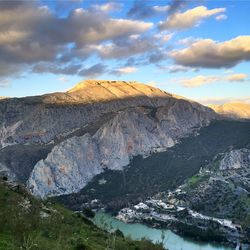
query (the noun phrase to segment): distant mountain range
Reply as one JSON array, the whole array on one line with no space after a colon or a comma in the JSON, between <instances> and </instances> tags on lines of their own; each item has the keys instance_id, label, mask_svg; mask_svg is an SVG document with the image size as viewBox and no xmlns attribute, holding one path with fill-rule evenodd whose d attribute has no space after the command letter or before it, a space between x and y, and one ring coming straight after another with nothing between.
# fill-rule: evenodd
<instances>
[{"instance_id":1,"label":"distant mountain range","mask_svg":"<svg viewBox=\"0 0 250 250\"><path fill-rule=\"evenodd\" d=\"M220 105L209 105L209 107L213 109L216 112L226 117L235 118L237 118L250 119L250 104L246 103L230 102Z\"/></svg>"}]
</instances>

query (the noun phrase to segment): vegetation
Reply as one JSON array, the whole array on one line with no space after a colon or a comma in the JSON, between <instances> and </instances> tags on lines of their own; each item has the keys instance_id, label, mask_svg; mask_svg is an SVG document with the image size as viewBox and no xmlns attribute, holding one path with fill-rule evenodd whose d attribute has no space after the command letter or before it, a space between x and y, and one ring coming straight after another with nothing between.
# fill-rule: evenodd
<instances>
[{"instance_id":1,"label":"vegetation","mask_svg":"<svg viewBox=\"0 0 250 250\"><path fill-rule=\"evenodd\" d=\"M0 250L13 250L17 249L36 250L62 250L92 250L112 249L123 250L131 249L138 250L162 250L161 245L155 245L148 240L134 241L124 237L122 233L118 231L112 233L102 230L97 227L81 213L74 213L66 209L60 205L47 202L41 202L28 194L22 186L7 186L5 182L0 181Z\"/></svg>"},{"instance_id":2,"label":"vegetation","mask_svg":"<svg viewBox=\"0 0 250 250\"><path fill-rule=\"evenodd\" d=\"M198 136L193 136L182 139L181 142L165 152L156 153L146 158L140 156L136 157L131 161L130 166L121 171L114 171L108 170L97 176L84 188L80 194L72 194L59 197L59 201L74 209L79 209L78 205L98 198L102 203L115 212L121 208L127 206L131 203L137 203L146 197L151 196L158 192L165 192L182 184L186 179L191 178L191 184L197 184L200 179L192 176L196 175L199 171L201 166L212 160L218 153L226 152L230 147L235 148L242 148L248 146L250 139L250 122L230 121L216 121L209 126L201 129ZM102 179L106 180L105 184L100 185L98 181Z\"/></svg>"},{"instance_id":3,"label":"vegetation","mask_svg":"<svg viewBox=\"0 0 250 250\"><path fill-rule=\"evenodd\" d=\"M83 213L86 217L93 218L95 217L95 214L93 210L89 208L84 208L83 211Z\"/></svg>"},{"instance_id":4,"label":"vegetation","mask_svg":"<svg viewBox=\"0 0 250 250\"><path fill-rule=\"evenodd\" d=\"M206 181L209 177L209 175L201 175L197 174L191 177L187 180L187 188L189 189L193 189L197 187L198 187L198 186L201 182Z\"/></svg>"}]
</instances>

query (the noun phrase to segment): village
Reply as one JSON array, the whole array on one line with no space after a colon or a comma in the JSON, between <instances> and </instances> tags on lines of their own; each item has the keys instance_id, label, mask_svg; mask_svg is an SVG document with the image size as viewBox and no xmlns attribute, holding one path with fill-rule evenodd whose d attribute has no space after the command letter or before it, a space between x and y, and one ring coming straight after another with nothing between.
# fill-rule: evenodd
<instances>
[{"instance_id":1,"label":"village","mask_svg":"<svg viewBox=\"0 0 250 250\"><path fill-rule=\"evenodd\" d=\"M231 221L226 219L221 219L203 215L187 207L178 206L159 200L152 198L131 207L120 210L116 218L127 223L144 223L157 228L168 228L178 233L198 239L206 241L206 238L213 238L213 241L222 242L229 242L229 245L234 246L239 240L244 238L244 236L240 225L235 224Z\"/></svg>"}]
</instances>

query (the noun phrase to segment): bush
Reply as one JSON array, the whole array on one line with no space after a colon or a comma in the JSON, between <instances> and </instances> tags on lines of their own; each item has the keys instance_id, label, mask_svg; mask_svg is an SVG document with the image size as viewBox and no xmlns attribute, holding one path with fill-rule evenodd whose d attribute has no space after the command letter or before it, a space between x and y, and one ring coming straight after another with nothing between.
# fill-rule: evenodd
<instances>
[{"instance_id":1,"label":"bush","mask_svg":"<svg viewBox=\"0 0 250 250\"><path fill-rule=\"evenodd\" d=\"M84 208L83 211L82 211L85 216L90 218L94 218L95 216L94 210L93 212L92 209L88 208Z\"/></svg>"},{"instance_id":2,"label":"bush","mask_svg":"<svg viewBox=\"0 0 250 250\"><path fill-rule=\"evenodd\" d=\"M122 231L118 229L115 231L115 235L119 237L124 238L124 235Z\"/></svg>"}]
</instances>

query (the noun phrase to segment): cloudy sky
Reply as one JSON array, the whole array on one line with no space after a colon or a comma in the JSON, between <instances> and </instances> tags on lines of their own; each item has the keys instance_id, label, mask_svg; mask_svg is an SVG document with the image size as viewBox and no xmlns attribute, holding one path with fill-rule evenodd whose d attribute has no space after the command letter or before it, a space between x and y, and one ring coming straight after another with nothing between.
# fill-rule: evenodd
<instances>
[{"instance_id":1,"label":"cloudy sky","mask_svg":"<svg viewBox=\"0 0 250 250\"><path fill-rule=\"evenodd\" d=\"M51 1L28 1L0 0L0 96L21 96L34 95L57 91L65 91L83 79L133 80L153 85L172 93L182 95L205 103L220 103L226 101L250 101L250 1L220 1L209 0L186 1L182 0L174 1L89 1L85 0Z\"/></svg>"}]
</instances>

